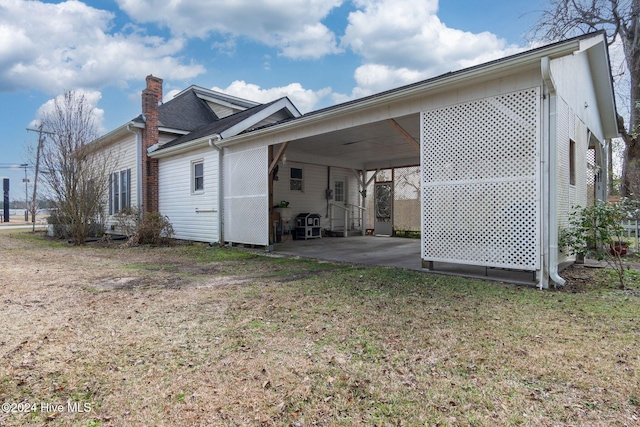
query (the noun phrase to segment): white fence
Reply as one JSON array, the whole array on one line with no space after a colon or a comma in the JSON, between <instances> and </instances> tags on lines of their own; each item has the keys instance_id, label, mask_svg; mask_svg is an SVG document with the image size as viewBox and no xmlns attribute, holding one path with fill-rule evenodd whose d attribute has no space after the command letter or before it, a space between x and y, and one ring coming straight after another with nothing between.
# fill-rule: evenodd
<instances>
[{"instance_id":1,"label":"white fence","mask_svg":"<svg viewBox=\"0 0 640 427\"><path fill-rule=\"evenodd\" d=\"M640 221L637 219L631 219L633 220L622 221L622 225L625 231L624 232L625 235L629 240L633 237L635 241L634 249L635 247L635 252L639 252L639 238L638 240L639 233Z\"/></svg>"}]
</instances>

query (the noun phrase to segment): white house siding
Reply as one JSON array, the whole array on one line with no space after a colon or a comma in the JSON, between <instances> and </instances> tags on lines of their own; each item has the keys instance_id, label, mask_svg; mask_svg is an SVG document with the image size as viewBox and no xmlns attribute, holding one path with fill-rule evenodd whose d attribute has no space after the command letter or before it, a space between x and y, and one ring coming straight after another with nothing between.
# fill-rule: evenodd
<instances>
[{"instance_id":1,"label":"white house siding","mask_svg":"<svg viewBox=\"0 0 640 427\"><path fill-rule=\"evenodd\" d=\"M301 213L318 213L321 217L321 228L330 229L327 198L326 194L328 175L330 173L329 179L330 187L334 191L335 179L339 177L344 177L347 188L346 195L347 203L356 205L360 204L357 181L351 170L343 168L331 167L329 172L328 166L298 162L288 160L284 165L280 161L278 173L279 180L274 182L274 201L276 205L283 200L288 201L291 209L292 218ZM290 190L290 168L303 168L303 191Z\"/></svg>"},{"instance_id":2,"label":"white house siding","mask_svg":"<svg viewBox=\"0 0 640 427\"><path fill-rule=\"evenodd\" d=\"M588 138L587 127L573 112L565 101L560 98L557 103L557 137L557 176L556 180L557 190L558 230L568 227L570 214L577 206L587 206L587 160ZM570 140L575 141L575 185L570 185L570 171L569 167L570 161ZM560 254L560 262L574 258L567 254Z\"/></svg>"},{"instance_id":3,"label":"white house siding","mask_svg":"<svg viewBox=\"0 0 640 427\"><path fill-rule=\"evenodd\" d=\"M160 134L158 138L158 144L161 145L165 144L175 139L181 135L171 134Z\"/></svg>"},{"instance_id":4,"label":"white house siding","mask_svg":"<svg viewBox=\"0 0 640 427\"><path fill-rule=\"evenodd\" d=\"M531 87L526 89L502 93L476 100L426 111L421 114L422 200L422 260L538 271L540 267L540 218L541 212L540 147L541 87Z\"/></svg>"},{"instance_id":5,"label":"white house siding","mask_svg":"<svg viewBox=\"0 0 640 427\"><path fill-rule=\"evenodd\" d=\"M557 90L558 98L562 98L574 115L581 121L586 124L591 132L596 136L599 141L603 141L603 132L597 100L593 85L593 78L586 53L583 52L578 54L559 58L551 61L551 71Z\"/></svg>"},{"instance_id":6,"label":"white house siding","mask_svg":"<svg viewBox=\"0 0 640 427\"><path fill-rule=\"evenodd\" d=\"M237 110L217 103L209 102L208 103L209 106L220 119L229 116L243 110Z\"/></svg>"},{"instance_id":7,"label":"white house siding","mask_svg":"<svg viewBox=\"0 0 640 427\"><path fill-rule=\"evenodd\" d=\"M130 198L132 207L137 207L138 201L138 191L137 144L137 136L131 133L130 135L106 149L109 156L113 156L115 166L113 172L123 171L129 169L131 170L130 183ZM113 216L109 214L109 196L107 192L105 203L106 209L105 223L107 232L120 232L117 228L117 222Z\"/></svg>"},{"instance_id":8,"label":"white house siding","mask_svg":"<svg viewBox=\"0 0 640 427\"><path fill-rule=\"evenodd\" d=\"M589 62L585 52L574 55L559 58L551 61L551 71L557 90L556 140L557 160L557 175L556 180L557 190L558 230L568 227L570 213L578 206L586 206L588 197L587 180L587 152L589 143L588 134L590 130L599 141L603 141L603 133L597 99L593 86ZM570 184L569 162L570 140L575 141L575 185ZM560 253L559 258L560 262L572 259L575 257Z\"/></svg>"},{"instance_id":9,"label":"white house siding","mask_svg":"<svg viewBox=\"0 0 640 427\"><path fill-rule=\"evenodd\" d=\"M186 155L159 159L159 209L160 213L167 216L174 229L176 238L180 239L205 242L219 242L219 222L218 203L219 190L218 186L219 172L217 150L208 148L196 150ZM203 160L204 178L204 190L200 193L193 193L192 188L192 162Z\"/></svg>"}]
</instances>

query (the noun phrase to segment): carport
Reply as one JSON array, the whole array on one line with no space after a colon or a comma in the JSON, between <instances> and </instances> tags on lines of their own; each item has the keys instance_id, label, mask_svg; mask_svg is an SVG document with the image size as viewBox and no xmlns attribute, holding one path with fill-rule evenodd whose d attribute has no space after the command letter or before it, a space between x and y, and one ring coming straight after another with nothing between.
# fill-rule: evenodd
<instances>
[{"instance_id":1,"label":"carport","mask_svg":"<svg viewBox=\"0 0 640 427\"><path fill-rule=\"evenodd\" d=\"M592 138L604 145L605 138L617 135L606 44L602 34L587 35L317 111L285 121L265 125L209 144L222 151L223 241L272 247L276 241L276 206L290 204L294 210L286 215L291 218L303 212L316 214L322 228L336 215L331 204L344 196L361 213L373 196L365 189L380 171L418 165L418 191L420 228L419 251L408 252L406 261L427 269L458 274L518 281L512 277L523 272L525 282L547 287L550 278L560 285L558 230L569 213L562 204L586 202L586 154ZM392 258L394 242L373 237L325 239L314 229L313 241L290 242L320 258L337 252L342 260L359 261ZM377 208L363 211L378 221ZM361 220L360 235L369 228L366 220Z\"/></svg>"}]
</instances>

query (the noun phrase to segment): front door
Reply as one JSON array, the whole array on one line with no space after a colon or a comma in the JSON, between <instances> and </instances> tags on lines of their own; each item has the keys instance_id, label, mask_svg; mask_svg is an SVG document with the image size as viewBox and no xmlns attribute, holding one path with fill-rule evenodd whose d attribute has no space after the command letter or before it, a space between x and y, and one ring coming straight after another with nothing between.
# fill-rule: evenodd
<instances>
[{"instance_id":1,"label":"front door","mask_svg":"<svg viewBox=\"0 0 640 427\"><path fill-rule=\"evenodd\" d=\"M375 184L374 215L375 213L374 232L375 235L391 236L393 225L392 216L393 188L391 182L381 182Z\"/></svg>"}]
</instances>

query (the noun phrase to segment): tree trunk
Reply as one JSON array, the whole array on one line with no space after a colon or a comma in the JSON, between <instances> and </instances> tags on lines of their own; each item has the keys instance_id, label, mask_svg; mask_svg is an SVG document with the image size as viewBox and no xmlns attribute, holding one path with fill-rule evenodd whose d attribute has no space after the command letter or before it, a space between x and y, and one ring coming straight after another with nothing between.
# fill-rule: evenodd
<instances>
[{"instance_id":1,"label":"tree trunk","mask_svg":"<svg viewBox=\"0 0 640 427\"><path fill-rule=\"evenodd\" d=\"M640 116L638 108L640 101L640 47L639 42L640 30L637 13L640 13L640 0L633 0L632 6L633 14L626 26L620 29L620 35L627 65L630 75L630 120L628 130L619 129L625 143L625 150L621 188L621 195L636 198L640 196L640 148L638 144L637 137L640 130Z\"/></svg>"}]
</instances>

